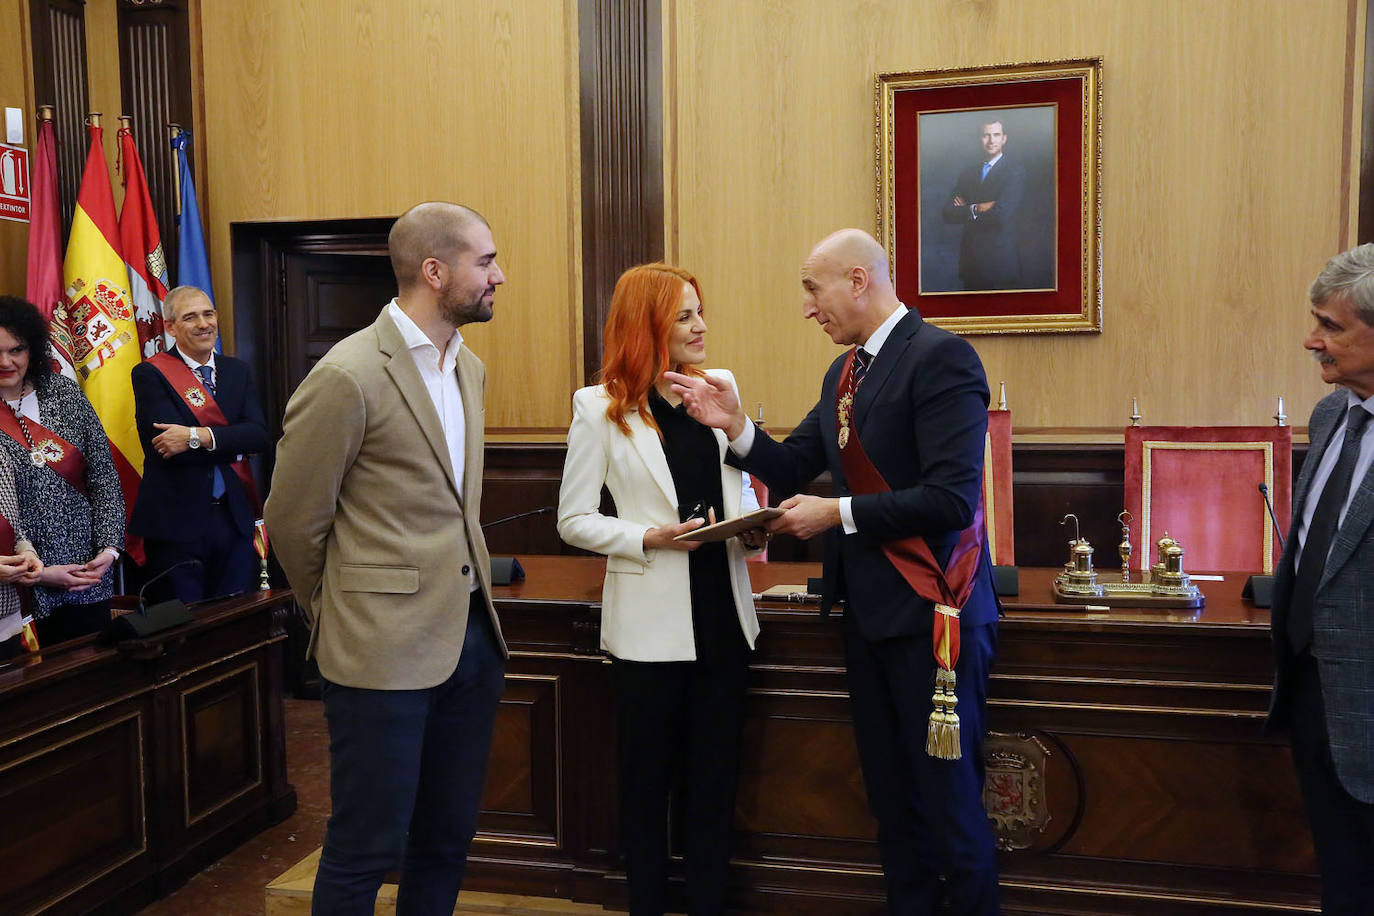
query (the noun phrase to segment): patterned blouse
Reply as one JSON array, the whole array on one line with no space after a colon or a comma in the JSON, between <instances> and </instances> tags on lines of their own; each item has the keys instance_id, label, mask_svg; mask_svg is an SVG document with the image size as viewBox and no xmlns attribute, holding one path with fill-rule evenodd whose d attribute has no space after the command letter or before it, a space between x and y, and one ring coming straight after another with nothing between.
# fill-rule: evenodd
<instances>
[{"instance_id":1,"label":"patterned blouse","mask_svg":"<svg viewBox=\"0 0 1374 916\"><path fill-rule=\"evenodd\" d=\"M26 536L20 521L18 496L8 451L0 450L0 512L14 530L16 543L13 553L17 554L33 549ZM0 640L8 639L19 631L21 607L18 586L0 582ZM1 544L0 553L4 552Z\"/></svg>"},{"instance_id":2,"label":"patterned blouse","mask_svg":"<svg viewBox=\"0 0 1374 916\"><path fill-rule=\"evenodd\" d=\"M57 374L49 375L37 392L41 424L78 447L85 457L88 499L47 466L38 469L31 463L28 446L0 432L0 445L8 454L18 489L20 514L32 543L45 566L87 563L105 546L124 549L125 504L105 431L91 404L74 381ZM113 592L113 564L98 585L76 593L39 586L34 587L35 617L46 617L53 608L66 604L90 604L109 599Z\"/></svg>"}]
</instances>

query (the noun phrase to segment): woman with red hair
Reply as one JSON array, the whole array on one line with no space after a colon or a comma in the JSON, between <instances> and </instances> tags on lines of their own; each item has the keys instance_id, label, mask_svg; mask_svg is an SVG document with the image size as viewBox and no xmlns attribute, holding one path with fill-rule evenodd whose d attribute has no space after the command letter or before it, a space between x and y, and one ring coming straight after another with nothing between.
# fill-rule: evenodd
<instances>
[{"instance_id":1,"label":"woman with red hair","mask_svg":"<svg viewBox=\"0 0 1374 916\"><path fill-rule=\"evenodd\" d=\"M602 384L576 391L559 503L558 530L565 543L608 556L601 615L601 646L611 657L619 727L619 787L622 835L632 916L658 916L666 910L669 799L679 790L689 913L693 915L723 913L749 656L759 629L745 560L747 551L763 548L767 535L759 528L723 542L678 542L675 538L709 521L734 517L758 507L746 474L724 464L725 435L690 418L662 374L668 370L703 376L706 326L697 279L681 268L657 263L630 268L617 281L605 330ZM600 512L603 485L616 503L615 517ZM710 373L735 385L730 372L714 370Z\"/></svg>"}]
</instances>

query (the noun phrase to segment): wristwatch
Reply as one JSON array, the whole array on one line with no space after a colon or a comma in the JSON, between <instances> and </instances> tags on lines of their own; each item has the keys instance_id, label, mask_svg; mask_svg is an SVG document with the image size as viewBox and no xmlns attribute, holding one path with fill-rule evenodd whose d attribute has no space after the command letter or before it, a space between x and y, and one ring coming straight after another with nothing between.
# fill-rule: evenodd
<instances>
[{"instance_id":1,"label":"wristwatch","mask_svg":"<svg viewBox=\"0 0 1374 916\"><path fill-rule=\"evenodd\" d=\"M192 427L189 434L188 444L190 449L198 449L201 447L202 443L198 433L198 428Z\"/></svg>"}]
</instances>

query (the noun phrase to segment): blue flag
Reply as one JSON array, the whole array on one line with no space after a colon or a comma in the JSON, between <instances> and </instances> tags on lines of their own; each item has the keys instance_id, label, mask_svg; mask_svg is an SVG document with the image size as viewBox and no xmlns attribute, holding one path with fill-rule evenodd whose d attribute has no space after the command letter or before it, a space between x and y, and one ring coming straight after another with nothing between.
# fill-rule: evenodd
<instances>
[{"instance_id":1,"label":"blue flag","mask_svg":"<svg viewBox=\"0 0 1374 916\"><path fill-rule=\"evenodd\" d=\"M178 269L176 285L192 286L201 289L214 302L208 257L193 179L188 160L188 150L191 139L191 131L183 129L170 142L177 155L180 186L180 199ZM215 347L216 352L222 352L221 341L217 339Z\"/></svg>"}]
</instances>

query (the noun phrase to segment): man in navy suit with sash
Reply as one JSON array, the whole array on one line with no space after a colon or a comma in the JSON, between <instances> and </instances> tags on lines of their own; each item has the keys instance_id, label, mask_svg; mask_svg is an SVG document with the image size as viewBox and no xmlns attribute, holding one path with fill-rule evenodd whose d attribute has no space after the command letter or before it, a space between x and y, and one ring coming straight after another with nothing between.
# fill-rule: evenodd
<instances>
[{"instance_id":1,"label":"man in navy suit with sash","mask_svg":"<svg viewBox=\"0 0 1374 916\"><path fill-rule=\"evenodd\" d=\"M1024 195L1025 172L1022 166L1005 153L1006 133L1000 120L983 124L981 131L983 154L979 162L962 171L942 215L945 222L964 225L960 246L959 274L966 291L1014 290L1023 286L1017 235L1019 213Z\"/></svg>"},{"instance_id":2,"label":"man in navy suit with sash","mask_svg":"<svg viewBox=\"0 0 1374 916\"><path fill-rule=\"evenodd\" d=\"M1374 244L1365 244L1332 258L1308 290L1314 325L1303 343L1320 365L1323 380L1339 388L1318 402L1309 422L1310 447L1295 489L1291 525L1276 580L1272 616L1276 672L1268 726L1291 731L1294 760L1308 811L1323 885L1322 908L1325 915L1374 913L1374 683L1374 446L1374 280Z\"/></svg>"},{"instance_id":3,"label":"man in navy suit with sash","mask_svg":"<svg viewBox=\"0 0 1374 916\"><path fill-rule=\"evenodd\" d=\"M838 497L792 496L779 504L786 512L769 527L804 538L827 535L821 614L842 598L848 681L856 736L870 807L875 818L891 914L994 913L999 909L994 839L982 800L986 691L996 643L998 609L985 542L980 494L989 391L979 358L967 341L930 325L896 299L883 248L864 231L846 228L823 239L802 267L803 317L815 319L834 342L847 347L826 372L819 401L784 442L778 443L749 423L732 390L710 379L672 378L694 418L727 431L734 462L781 493L795 493L828 468Z\"/></svg>"},{"instance_id":4,"label":"man in navy suit with sash","mask_svg":"<svg viewBox=\"0 0 1374 916\"><path fill-rule=\"evenodd\" d=\"M231 594L253 588L258 562L252 541L260 508L247 456L264 450L269 443L264 420L247 363L215 352L218 330L216 309L207 295L196 287L180 286L170 291L163 305L165 326L177 345L134 368L132 375L137 425L145 456L144 471L129 530L145 539L148 575L169 574L149 593L189 601Z\"/></svg>"}]
</instances>

